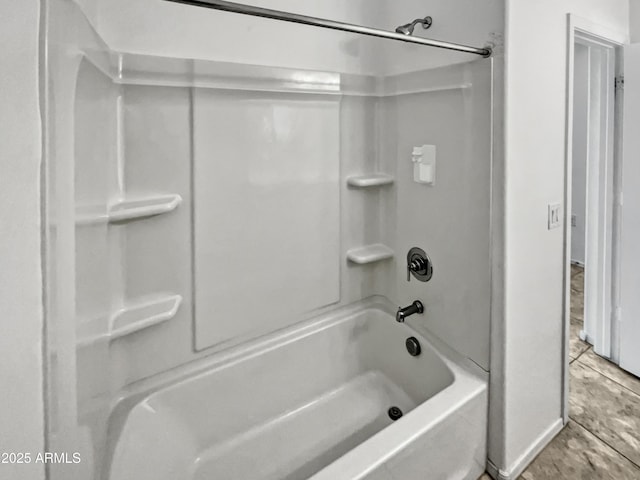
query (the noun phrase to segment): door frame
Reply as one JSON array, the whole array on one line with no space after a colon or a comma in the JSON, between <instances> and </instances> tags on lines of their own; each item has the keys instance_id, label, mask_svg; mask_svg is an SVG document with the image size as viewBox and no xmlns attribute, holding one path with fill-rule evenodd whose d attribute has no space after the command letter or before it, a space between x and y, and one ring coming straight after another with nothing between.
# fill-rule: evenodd
<instances>
[{"instance_id":1,"label":"door frame","mask_svg":"<svg viewBox=\"0 0 640 480\"><path fill-rule=\"evenodd\" d=\"M585 264L596 263L590 267L591 273L585 276L585 292L590 291L590 297L596 296L589 308L589 326L594 338L586 338L594 342L597 353L611 357L611 331L616 330L614 314L617 310L615 290L617 286L616 277L620 269L612 261L618 249L619 237L613 229L619 221L620 214L617 202L621 188L618 172L620 171L616 133L616 105L614 92L615 80L621 60L620 48L629 41L627 32L610 29L572 14L568 14L567 43L567 75L565 181L564 203L565 207L563 257L563 318L564 334L562 354L563 386L562 416L566 424L569 418L569 364L571 269L571 232L573 148L574 64L576 42L600 49L605 56L600 64L601 70L607 68L597 101L606 101L606 107L599 123L600 141L598 145L598 157L606 157L607 161L596 164L588 161L587 170L587 187L585 257ZM588 137L592 138L593 133L590 125ZM594 219L592 212L595 208L598 212Z\"/></svg>"},{"instance_id":2,"label":"door frame","mask_svg":"<svg viewBox=\"0 0 640 480\"><path fill-rule=\"evenodd\" d=\"M616 362L623 369L640 377L640 357L637 346L640 335L640 324L637 313L640 305L637 295L638 277L637 260L638 229L637 212L633 212L639 204L636 184L639 172L637 162L638 138L633 135L638 119L638 77L639 65L637 59L640 52L640 43L634 43L624 47L625 78L623 78L618 101L624 101L625 107L620 123L633 134L625 138L621 156L621 170L625 172L625 177L621 178L623 191L628 196L624 205L620 201L621 221L619 226L620 236L620 248L618 256L620 260L619 295L621 308L618 312L619 327L616 332L617 350Z\"/></svg>"}]
</instances>

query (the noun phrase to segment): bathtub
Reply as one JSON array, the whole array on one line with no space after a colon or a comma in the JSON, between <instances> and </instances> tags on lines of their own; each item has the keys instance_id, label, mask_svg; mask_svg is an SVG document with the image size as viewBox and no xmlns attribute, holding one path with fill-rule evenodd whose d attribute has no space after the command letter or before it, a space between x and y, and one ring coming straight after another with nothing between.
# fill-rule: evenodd
<instances>
[{"instance_id":1,"label":"bathtub","mask_svg":"<svg viewBox=\"0 0 640 480\"><path fill-rule=\"evenodd\" d=\"M380 480L477 479L486 467L487 381L485 373L432 338L394 320L392 306L381 300L370 301L311 320L265 338L210 356L206 369L164 386L137 393L117 409L120 419L111 449L107 480L305 480ZM411 357L405 345L406 338L414 336L420 342L421 355ZM404 415L394 421L389 415L389 409L397 406ZM414 319L415 324L428 322L427 316Z\"/></svg>"}]
</instances>

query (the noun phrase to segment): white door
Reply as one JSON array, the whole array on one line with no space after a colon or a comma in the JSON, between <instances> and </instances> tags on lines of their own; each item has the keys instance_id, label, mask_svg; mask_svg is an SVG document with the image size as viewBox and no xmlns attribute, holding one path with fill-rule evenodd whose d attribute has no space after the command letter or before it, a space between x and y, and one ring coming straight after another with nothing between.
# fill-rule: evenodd
<instances>
[{"instance_id":1,"label":"white door","mask_svg":"<svg viewBox=\"0 0 640 480\"><path fill-rule=\"evenodd\" d=\"M620 366L640 377L640 44L625 45L624 62L625 73L624 84L624 102L622 188L623 196L621 234L621 315L619 328L620 336Z\"/></svg>"}]
</instances>

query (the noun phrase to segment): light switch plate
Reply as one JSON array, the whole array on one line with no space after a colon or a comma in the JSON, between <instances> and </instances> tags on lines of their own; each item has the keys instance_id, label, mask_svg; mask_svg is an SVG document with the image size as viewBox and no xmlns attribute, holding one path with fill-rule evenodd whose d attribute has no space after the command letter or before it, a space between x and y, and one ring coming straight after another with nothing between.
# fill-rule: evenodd
<instances>
[{"instance_id":1,"label":"light switch plate","mask_svg":"<svg viewBox=\"0 0 640 480\"><path fill-rule=\"evenodd\" d=\"M551 230L560 227L561 223L561 204L549 204L548 207L548 229Z\"/></svg>"}]
</instances>

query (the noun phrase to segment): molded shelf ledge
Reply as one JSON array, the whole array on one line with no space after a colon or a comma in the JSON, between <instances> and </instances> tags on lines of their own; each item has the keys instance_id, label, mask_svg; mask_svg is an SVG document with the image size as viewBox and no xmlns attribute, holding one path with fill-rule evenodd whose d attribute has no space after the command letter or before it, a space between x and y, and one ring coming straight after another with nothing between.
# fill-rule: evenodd
<instances>
[{"instance_id":1,"label":"molded shelf ledge","mask_svg":"<svg viewBox=\"0 0 640 480\"><path fill-rule=\"evenodd\" d=\"M373 175L354 176L347 178L347 184L353 187L360 188L376 187L380 186L389 185L394 182L394 177L384 174L371 174Z\"/></svg>"},{"instance_id":2,"label":"molded shelf ledge","mask_svg":"<svg viewBox=\"0 0 640 480\"><path fill-rule=\"evenodd\" d=\"M124 308L115 313L111 321L111 331L110 336L112 340L164 322L173 318L176 314L182 301L182 297L178 295L158 298L142 303Z\"/></svg>"},{"instance_id":3,"label":"molded shelf ledge","mask_svg":"<svg viewBox=\"0 0 640 480\"><path fill-rule=\"evenodd\" d=\"M111 341L165 322L175 317L183 299L180 295L165 295L142 300L135 304L123 308L117 311L109 318L98 318L83 324L78 331L77 344L81 347L94 344L101 341Z\"/></svg>"},{"instance_id":4,"label":"molded shelf ledge","mask_svg":"<svg viewBox=\"0 0 640 480\"><path fill-rule=\"evenodd\" d=\"M162 196L132 200L126 200L113 205L109 210L108 217L110 223L116 223L145 218L171 212L177 208L182 201L181 195L167 195Z\"/></svg>"},{"instance_id":5,"label":"molded shelf ledge","mask_svg":"<svg viewBox=\"0 0 640 480\"><path fill-rule=\"evenodd\" d=\"M347 259L357 264L367 264L377 262L391 258L394 256L394 251L390 248L381 244L374 244L349 250L347 253Z\"/></svg>"}]
</instances>

